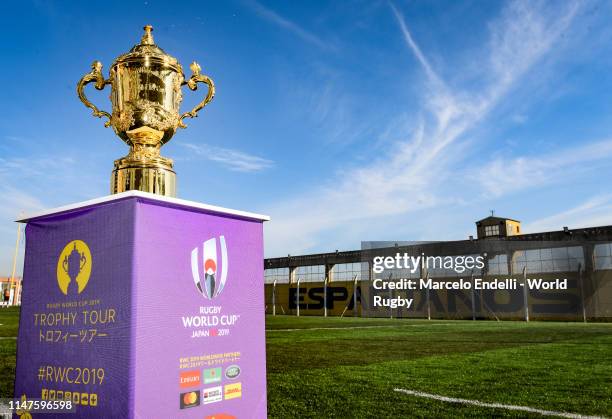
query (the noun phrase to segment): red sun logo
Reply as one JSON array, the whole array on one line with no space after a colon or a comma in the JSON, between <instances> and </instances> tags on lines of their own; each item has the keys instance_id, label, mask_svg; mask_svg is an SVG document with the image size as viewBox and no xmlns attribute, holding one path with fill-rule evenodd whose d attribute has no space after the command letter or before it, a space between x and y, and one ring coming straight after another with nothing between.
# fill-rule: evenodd
<instances>
[{"instance_id":1,"label":"red sun logo","mask_svg":"<svg viewBox=\"0 0 612 419\"><path fill-rule=\"evenodd\" d=\"M204 269L206 273L210 275L216 272L216 265L215 261L211 259L207 259L204 264Z\"/></svg>"}]
</instances>

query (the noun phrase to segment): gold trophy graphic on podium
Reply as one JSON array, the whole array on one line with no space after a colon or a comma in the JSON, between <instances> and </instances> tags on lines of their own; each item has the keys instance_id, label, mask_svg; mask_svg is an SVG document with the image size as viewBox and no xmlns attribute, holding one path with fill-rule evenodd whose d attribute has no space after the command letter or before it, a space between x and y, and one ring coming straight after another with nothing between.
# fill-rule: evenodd
<instances>
[{"instance_id":1,"label":"gold trophy graphic on podium","mask_svg":"<svg viewBox=\"0 0 612 419\"><path fill-rule=\"evenodd\" d=\"M186 128L183 119L197 117L198 112L213 99L215 92L214 82L207 76L200 73L201 67L194 61L190 66L193 75L186 80L181 66L175 58L167 54L155 44L152 34L153 26L146 25L140 44L136 45L127 53L116 58L110 68L108 80L102 74L102 64L99 60L92 63L92 71L84 76L77 84L77 92L80 99L87 107L93 110L93 115L97 117L106 117L105 127L111 126L117 135L131 147L128 156L115 160L111 180L111 193L115 194L129 190L138 190L172 197L176 196L176 175L173 169L173 161L160 155L161 146L168 142L179 128ZM99 109L86 98L84 91L85 86L93 82L96 89L103 90L107 84L111 86L112 114ZM204 83L209 87L206 97L189 112L180 114L180 104L182 100L182 86L186 85L192 90L197 90L197 83Z\"/></svg>"},{"instance_id":2,"label":"gold trophy graphic on podium","mask_svg":"<svg viewBox=\"0 0 612 419\"><path fill-rule=\"evenodd\" d=\"M73 240L65 246L60 255L57 264L57 281L61 292L65 295L74 295L81 294L87 285L91 273L92 263L92 257L91 252L87 244L80 240Z\"/></svg>"}]
</instances>

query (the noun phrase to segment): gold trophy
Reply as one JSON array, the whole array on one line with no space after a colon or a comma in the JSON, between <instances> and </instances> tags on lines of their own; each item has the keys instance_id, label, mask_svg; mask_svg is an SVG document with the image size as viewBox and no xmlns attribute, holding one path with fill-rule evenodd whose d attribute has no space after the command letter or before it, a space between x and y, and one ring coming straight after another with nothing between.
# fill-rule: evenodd
<instances>
[{"instance_id":1,"label":"gold trophy","mask_svg":"<svg viewBox=\"0 0 612 419\"><path fill-rule=\"evenodd\" d=\"M183 119L196 117L198 112L213 99L215 92L214 83L209 77L200 73L201 67L194 61L190 66L193 75L186 81L181 66L175 58L167 54L153 42L152 26L147 25L140 44L134 46L129 52L118 57L110 67L110 77L105 80L102 74L102 64L99 60L92 63L92 71L84 76L77 84L77 92L80 99L87 107L93 110L93 115L97 117L106 117L105 127L111 126L117 135L131 147L128 155L115 161L111 179L111 193L118 193L129 190L139 190L172 197L176 196L176 175L173 169L173 161L160 155L160 147L170 140L178 128L186 128ZM112 115L99 109L86 98L83 88L93 81L96 89L103 90L106 85L111 84ZM182 99L181 86L186 85L192 90L196 90L199 82L207 84L208 90L206 98L190 111L181 115L179 110Z\"/></svg>"}]
</instances>

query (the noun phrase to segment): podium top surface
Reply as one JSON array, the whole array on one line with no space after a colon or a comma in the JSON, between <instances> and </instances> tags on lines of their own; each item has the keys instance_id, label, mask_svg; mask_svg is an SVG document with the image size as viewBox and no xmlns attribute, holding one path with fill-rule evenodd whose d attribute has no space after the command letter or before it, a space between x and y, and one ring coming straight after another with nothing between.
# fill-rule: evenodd
<instances>
[{"instance_id":1,"label":"podium top surface","mask_svg":"<svg viewBox=\"0 0 612 419\"><path fill-rule=\"evenodd\" d=\"M168 197L135 190L131 190L117 194L102 197L76 203L37 212L16 220L18 222L25 223L46 216L63 214L98 205L110 202L122 200L133 197L157 203L190 209L194 209L216 214L233 216L248 219L262 221L270 221L270 216L243 211L225 208L192 201Z\"/></svg>"}]
</instances>

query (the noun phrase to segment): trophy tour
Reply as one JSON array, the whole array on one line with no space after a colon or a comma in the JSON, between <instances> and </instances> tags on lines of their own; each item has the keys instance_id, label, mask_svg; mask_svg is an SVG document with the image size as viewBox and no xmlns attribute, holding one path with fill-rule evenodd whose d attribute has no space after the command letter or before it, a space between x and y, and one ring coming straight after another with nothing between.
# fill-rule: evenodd
<instances>
[{"instance_id":1,"label":"trophy tour","mask_svg":"<svg viewBox=\"0 0 612 419\"><path fill-rule=\"evenodd\" d=\"M195 61L190 65L191 75L187 79L179 62L155 44L152 26L146 25L140 43L113 61L105 78L101 61L94 61L90 71L77 82L77 97L130 147L126 156L115 160L111 178L110 195L35 213L17 221L26 224L26 245L24 263L22 304L17 349L15 397L23 401L58 401L79 418L121 417L232 418L265 418L267 413L265 362L264 290L263 283L263 222L270 220L268 216L175 198L177 189L173 160L161 155L161 147L213 100L215 85ZM88 84L99 90L109 88L112 113L101 110L85 96ZM195 108L181 113L184 86L193 92L205 84L206 88ZM64 411L38 411L25 402L19 417L63 417Z\"/></svg>"}]
</instances>

